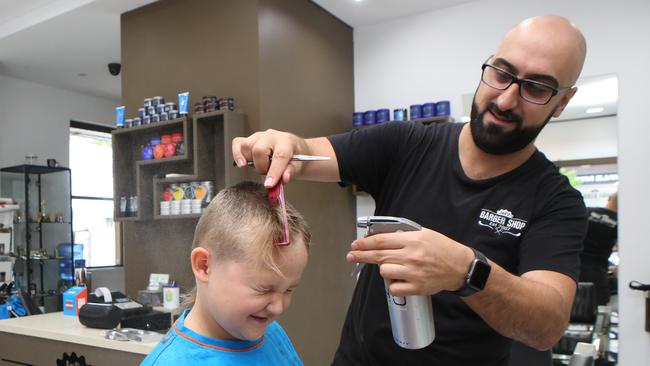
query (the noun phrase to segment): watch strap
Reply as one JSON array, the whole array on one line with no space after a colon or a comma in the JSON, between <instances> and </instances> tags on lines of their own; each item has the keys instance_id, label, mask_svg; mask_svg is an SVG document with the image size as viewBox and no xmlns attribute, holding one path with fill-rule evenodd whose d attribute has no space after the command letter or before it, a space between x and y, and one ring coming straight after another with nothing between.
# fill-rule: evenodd
<instances>
[{"instance_id":1,"label":"watch strap","mask_svg":"<svg viewBox=\"0 0 650 366\"><path fill-rule=\"evenodd\" d=\"M471 295L483 289L484 288L478 288L472 285L471 281L474 274L474 270L478 264L476 263L477 261L489 266L489 263L485 255L479 251L473 248L469 248L474 252L475 257L470 266L466 275L464 284L461 288L457 290L451 292L457 295L463 297Z\"/></svg>"}]
</instances>

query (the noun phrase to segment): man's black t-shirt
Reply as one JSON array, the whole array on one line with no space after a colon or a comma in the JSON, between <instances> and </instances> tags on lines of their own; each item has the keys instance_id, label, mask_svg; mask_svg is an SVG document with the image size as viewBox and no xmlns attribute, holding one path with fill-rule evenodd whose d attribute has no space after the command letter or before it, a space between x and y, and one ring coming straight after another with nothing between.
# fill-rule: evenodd
<instances>
[{"instance_id":1,"label":"man's black t-shirt","mask_svg":"<svg viewBox=\"0 0 650 366\"><path fill-rule=\"evenodd\" d=\"M519 274L535 270L549 270L562 273L576 280L579 272L579 256L586 227L586 212L581 196L538 150L521 166L501 176L479 181L468 178L463 172L458 155L458 140L463 124L437 124L426 126L417 123L391 122L386 124L329 137L337 157L342 181L355 184L373 196L376 203L376 215L405 217L482 252L493 261L512 273ZM436 337L432 345L420 350L406 350L396 345L392 337L383 281L376 265L368 265L361 273L348 312L333 365L506 365L512 341L494 331L455 294L444 292L432 296Z\"/></svg>"}]
</instances>

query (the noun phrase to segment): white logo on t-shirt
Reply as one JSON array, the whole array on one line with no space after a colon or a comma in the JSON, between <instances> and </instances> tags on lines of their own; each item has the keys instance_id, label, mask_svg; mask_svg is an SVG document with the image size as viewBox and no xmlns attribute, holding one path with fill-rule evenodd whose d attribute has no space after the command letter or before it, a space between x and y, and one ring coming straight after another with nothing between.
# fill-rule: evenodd
<instances>
[{"instance_id":1,"label":"white logo on t-shirt","mask_svg":"<svg viewBox=\"0 0 650 366\"><path fill-rule=\"evenodd\" d=\"M615 228L617 225L617 221L606 214L600 214L596 212L591 212L589 217L588 220L593 222L602 224L611 228Z\"/></svg>"},{"instance_id":2,"label":"white logo on t-shirt","mask_svg":"<svg viewBox=\"0 0 650 366\"><path fill-rule=\"evenodd\" d=\"M479 216L478 223L479 225L490 228L496 235L506 234L518 237L520 236L527 223L527 221L515 217L511 211L505 209L501 209L496 212L483 208Z\"/></svg>"}]
</instances>

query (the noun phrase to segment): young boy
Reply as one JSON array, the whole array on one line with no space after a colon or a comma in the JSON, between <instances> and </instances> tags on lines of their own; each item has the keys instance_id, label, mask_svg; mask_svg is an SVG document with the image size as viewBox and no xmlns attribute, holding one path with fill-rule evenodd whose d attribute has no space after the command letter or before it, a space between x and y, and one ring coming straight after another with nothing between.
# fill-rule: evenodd
<instances>
[{"instance_id":1,"label":"young boy","mask_svg":"<svg viewBox=\"0 0 650 366\"><path fill-rule=\"evenodd\" d=\"M195 276L196 286L185 302L190 308L186 309L164 338L140 365L303 365L284 331L275 320L290 304L293 289L297 286L307 262L310 234L304 219L294 208L287 204L287 212L291 241L289 245L279 246L274 244L283 232L280 210L269 204L266 189L260 184L244 182L220 191L202 215L196 227L191 255L191 267Z\"/></svg>"}]
</instances>

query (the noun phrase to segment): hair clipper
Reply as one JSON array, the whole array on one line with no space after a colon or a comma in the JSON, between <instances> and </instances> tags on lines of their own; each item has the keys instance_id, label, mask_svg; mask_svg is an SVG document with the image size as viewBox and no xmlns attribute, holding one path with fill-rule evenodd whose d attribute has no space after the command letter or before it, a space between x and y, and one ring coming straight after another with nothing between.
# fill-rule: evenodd
<instances>
[{"instance_id":1,"label":"hair clipper","mask_svg":"<svg viewBox=\"0 0 650 366\"><path fill-rule=\"evenodd\" d=\"M395 342L400 346L407 349L421 349L431 344L435 337L435 332L432 305L430 296L393 296L388 292L390 280L384 280L393 337ZM413 221L404 218L385 216L368 216L357 218L357 227L369 229L366 236L385 233L421 230L421 226Z\"/></svg>"}]
</instances>

